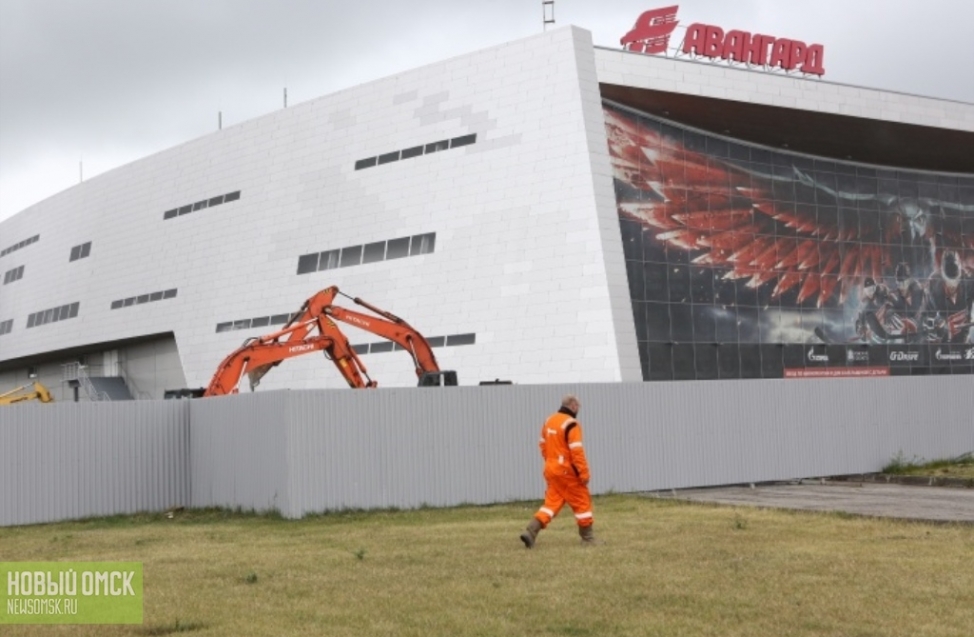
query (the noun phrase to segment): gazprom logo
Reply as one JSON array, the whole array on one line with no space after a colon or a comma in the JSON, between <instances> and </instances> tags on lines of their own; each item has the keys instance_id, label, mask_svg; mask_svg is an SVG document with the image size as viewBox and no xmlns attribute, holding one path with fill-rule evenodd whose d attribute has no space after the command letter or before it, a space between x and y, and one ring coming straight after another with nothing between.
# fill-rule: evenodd
<instances>
[{"instance_id":1,"label":"gazprom logo","mask_svg":"<svg viewBox=\"0 0 974 637\"><path fill-rule=\"evenodd\" d=\"M959 352L943 352L940 347L936 349L935 356L936 359L942 361L957 361L962 360L962 354ZM967 355L971 354L971 350L967 351Z\"/></svg>"},{"instance_id":2,"label":"gazprom logo","mask_svg":"<svg viewBox=\"0 0 974 637\"><path fill-rule=\"evenodd\" d=\"M974 361L974 347L970 347L972 348L967 349L965 353L964 358L966 360Z\"/></svg>"},{"instance_id":3,"label":"gazprom logo","mask_svg":"<svg viewBox=\"0 0 974 637\"><path fill-rule=\"evenodd\" d=\"M818 362L828 362L828 356L825 354L816 354L813 346L808 350L807 357L809 361Z\"/></svg>"}]
</instances>

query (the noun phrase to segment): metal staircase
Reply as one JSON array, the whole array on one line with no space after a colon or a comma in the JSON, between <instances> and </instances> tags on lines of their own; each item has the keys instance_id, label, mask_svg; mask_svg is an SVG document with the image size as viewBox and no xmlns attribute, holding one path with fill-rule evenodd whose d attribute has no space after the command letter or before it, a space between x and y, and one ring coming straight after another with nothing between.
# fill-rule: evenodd
<instances>
[{"instance_id":1,"label":"metal staircase","mask_svg":"<svg viewBox=\"0 0 974 637\"><path fill-rule=\"evenodd\" d=\"M92 383L88 375L86 366L76 362L74 363L62 364L62 382L67 382L71 387L76 386L80 387L89 401L110 401L111 399L108 393L104 391L99 391Z\"/></svg>"}]
</instances>

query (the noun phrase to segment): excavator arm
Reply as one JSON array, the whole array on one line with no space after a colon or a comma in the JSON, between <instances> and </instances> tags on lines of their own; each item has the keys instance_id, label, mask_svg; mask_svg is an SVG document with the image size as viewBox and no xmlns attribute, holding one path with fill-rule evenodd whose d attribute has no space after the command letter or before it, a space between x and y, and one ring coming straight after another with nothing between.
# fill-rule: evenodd
<instances>
[{"instance_id":1,"label":"excavator arm","mask_svg":"<svg viewBox=\"0 0 974 637\"><path fill-rule=\"evenodd\" d=\"M8 405L33 400L37 400L43 403L53 402L53 398L47 388L39 382L34 381L33 385L24 385L8 392L0 394L0 405Z\"/></svg>"},{"instance_id":2,"label":"excavator arm","mask_svg":"<svg viewBox=\"0 0 974 637\"><path fill-rule=\"evenodd\" d=\"M374 388L378 384L369 378L366 367L333 320L337 320L395 342L412 356L417 375L421 381L427 376L439 374L439 367L430 345L420 333L399 317L373 306L358 298L351 299L356 303L374 312L377 316L351 310L334 305L335 297L341 293L335 285L320 291L306 301L297 315L281 330L262 337L250 339L222 361L203 396L212 396L236 393L240 379L247 373L252 389L265 374L286 359L316 351L323 351L352 388Z\"/></svg>"},{"instance_id":3,"label":"excavator arm","mask_svg":"<svg viewBox=\"0 0 974 637\"><path fill-rule=\"evenodd\" d=\"M325 308L330 305L338 291L336 286L321 291L306 301L297 315L291 319L283 329L268 335L249 340L222 361L203 395L212 396L237 393L237 386L244 373L248 374L252 389L266 373L286 359L317 351L323 351L336 367L352 388L375 387L376 383L368 378L367 370L344 336L334 323L325 313Z\"/></svg>"}]
</instances>

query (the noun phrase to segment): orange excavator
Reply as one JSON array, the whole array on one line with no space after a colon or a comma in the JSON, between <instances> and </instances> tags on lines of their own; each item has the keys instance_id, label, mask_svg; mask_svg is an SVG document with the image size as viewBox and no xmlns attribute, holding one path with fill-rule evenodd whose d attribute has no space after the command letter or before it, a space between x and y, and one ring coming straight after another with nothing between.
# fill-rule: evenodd
<instances>
[{"instance_id":1,"label":"orange excavator","mask_svg":"<svg viewBox=\"0 0 974 637\"><path fill-rule=\"evenodd\" d=\"M257 338L251 338L222 361L202 396L206 397L237 393L237 385L244 374L248 374L251 389L257 386L264 375L284 360L320 350L335 366L352 388L374 388L378 383L369 377L366 367L336 324L337 320L375 334L395 343L411 355L420 386L457 385L456 372L441 371L430 346L425 337L403 320L360 299L343 294L335 285L320 291L306 301L299 312L279 331ZM376 314L372 315L347 309L332 303L339 294Z\"/></svg>"}]
</instances>

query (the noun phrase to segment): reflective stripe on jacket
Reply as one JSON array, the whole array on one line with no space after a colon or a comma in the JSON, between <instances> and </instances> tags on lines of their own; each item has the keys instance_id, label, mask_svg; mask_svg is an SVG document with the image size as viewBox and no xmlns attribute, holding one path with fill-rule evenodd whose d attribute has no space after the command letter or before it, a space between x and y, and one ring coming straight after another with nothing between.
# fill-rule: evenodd
<instances>
[{"instance_id":1,"label":"reflective stripe on jacket","mask_svg":"<svg viewBox=\"0 0 974 637\"><path fill-rule=\"evenodd\" d=\"M581 424L566 410L561 410L548 418L542 428L539 445L542 456L545 461L544 471L545 477L570 475L578 477L581 481L586 482L591 478L582 440Z\"/></svg>"}]
</instances>

